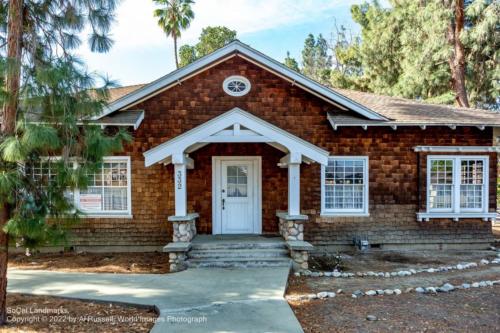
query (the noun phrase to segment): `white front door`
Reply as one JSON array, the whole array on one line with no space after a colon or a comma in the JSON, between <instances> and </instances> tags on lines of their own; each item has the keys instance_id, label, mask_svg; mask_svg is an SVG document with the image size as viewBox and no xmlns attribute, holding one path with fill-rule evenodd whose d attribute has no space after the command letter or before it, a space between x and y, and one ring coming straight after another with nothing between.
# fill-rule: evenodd
<instances>
[{"instance_id":1,"label":"white front door","mask_svg":"<svg viewBox=\"0 0 500 333\"><path fill-rule=\"evenodd\" d=\"M260 159L255 157L220 157L215 160L215 179L214 204L215 215L213 231L214 234L249 234L261 232L260 223Z\"/></svg>"}]
</instances>

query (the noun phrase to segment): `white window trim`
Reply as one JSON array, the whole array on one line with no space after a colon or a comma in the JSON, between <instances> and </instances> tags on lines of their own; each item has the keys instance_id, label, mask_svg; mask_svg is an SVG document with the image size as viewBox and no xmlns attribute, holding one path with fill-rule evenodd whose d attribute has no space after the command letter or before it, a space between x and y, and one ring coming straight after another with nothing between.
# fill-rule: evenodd
<instances>
[{"instance_id":1,"label":"white window trim","mask_svg":"<svg viewBox=\"0 0 500 333\"><path fill-rule=\"evenodd\" d=\"M131 160L130 156L107 156L103 158L103 163L117 161L126 161L127 165L127 211L109 211L109 214L105 211L98 211L94 212L81 210L79 204L80 200L80 189L75 189L74 198L74 203L76 208L79 209L82 214L81 218L133 218L132 212L131 191L132 184L131 173Z\"/></svg>"},{"instance_id":2,"label":"white window trim","mask_svg":"<svg viewBox=\"0 0 500 333\"><path fill-rule=\"evenodd\" d=\"M325 207L326 203L325 196L325 176L326 166L321 164L321 216L343 216L347 217L352 216L369 216L369 160L368 156L331 156L328 160L360 160L364 161L365 166L364 170L363 203L363 209L328 209Z\"/></svg>"},{"instance_id":3,"label":"white window trim","mask_svg":"<svg viewBox=\"0 0 500 333\"><path fill-rule=\"evenodd\" d=\"M246 77L238 75L234 75L227 77L223 82L223 89L225 93L231 96L236 97L240 97L245 95L249 93L251 89L251 84L249 80ZM234 92L228 89L228 84L232 81L241 81L246 85L246 89L240 92Z\"/></svg>"},{"instance_id":4,"label":"white window trim","mask_svg":"<svg viewBox=\"0 0 500 333\"><path fill-rule=\"evenodd\" d=\"M497 213L489 213L489 156L481 155L427 155L427 161L426 184L426 212L421 213L417 213L417 217L418 221L426 220L427 221L432 218L453 218L456 222L461 218L483 218L483 220L494 219ZM452 197L452 208L448 209L435 209L430 208L430 174L432 160L447 160L445 159L453 160L453 174ZM483 160L483 183L482 204L482 208L460 208L460 201L461 167L461 160Z\"/></svg>"}]
</instances>

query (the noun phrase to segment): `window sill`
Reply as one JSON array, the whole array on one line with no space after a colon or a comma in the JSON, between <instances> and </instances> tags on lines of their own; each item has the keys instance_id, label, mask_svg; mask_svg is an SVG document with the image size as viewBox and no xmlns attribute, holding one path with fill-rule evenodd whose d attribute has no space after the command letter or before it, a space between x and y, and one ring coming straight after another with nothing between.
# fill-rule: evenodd
<instances>
[{"instance_id":1,"label":"window sill","mask_svg":"<svg viewBox=\"0 0 500 333\"><path fill-rule=\"evenodd\" d=\"M79 217L83 219L96 218L109 218L120 219L118 218L125 219L133 219L133 215L131 214L83 214Z\"/></svg>"},{"instance_id":2,"label":"window sill","mask_svg":"<svg viewBox=\"0 0 500 333\"><path fill-rule=\"evenodd\" d=\"M361 212L321 212L320 215L320 217L369 217L370 215L369 213Z\"/></svg>"},{"instance_id":3,"label":"window sill","mask_svg":"<svg viewBox=\"0 0 500 333\"><path fill-rule=\"evenodd\" d=\"M423 212L421 213L417 213L417 219L420 223L425 220L427 222L431 219L438 219L442 218L446 219L447 218L452 219L455 221L459 221L459 219L470 218L480 218L484 221L489 221L487 220L496 221L496 212L489 213L485 212L463 212L459 213L445 212Z\"/></svg>"}]
</instances>

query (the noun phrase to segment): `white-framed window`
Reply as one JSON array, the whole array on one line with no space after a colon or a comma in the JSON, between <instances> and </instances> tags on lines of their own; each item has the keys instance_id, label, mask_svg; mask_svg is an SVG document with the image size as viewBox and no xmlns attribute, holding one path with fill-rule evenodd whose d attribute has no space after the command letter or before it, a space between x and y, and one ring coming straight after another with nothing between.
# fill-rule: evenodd
<instances>
[{"instance_id":1,"label":"white-framed window","mask_svg":"<svg viewBox=\"0 0 500 333\"><path fill-rule=\"evenodd\" d=\"M368 157L364 156L337 156L329 158L328 165L321 167L321 214L326 215L349 216L365 216L369 214L368 195L368 187L369 183L368 172Z\"/></svg>"},{"instance_id":2,"label":"white-framed window","mask_svg":"<svg viewBox=\"0 0 500 333\"><path fill-rule=\"evenodd\" d=\"M76 206L83 212L88 215L131 215L131 206L130 157L105 157L100 169L93 174L89 174L89 186L84 190L77 190L75 196Z\"/></svg>"},{"instance_id":3,"label":"white-framed window","mask_svg":"<svg viewBox=\"0 0 500 333\"><path fill-rule=\"evenodd\" d=\"M427 212L451 213L484 212L488 212L488 180L489 160L488 156L463 156L429 155L427 162Z\"/></svg>"},{"instance_id":4,"label":"white-framed window","mask_svg":"<svg viewBox=\"0 0 500 333\"><path fill-rule=\"evenodd\" d=\"M100 217L131 216L131 165L129 156L112 156L110 157L104 157L101 167L94 173L88 175L89 179L89 186L84 190L76 189L73 191L68 190L65 195L69 200L73 200L75 207L85 214L86 217ZM57 175L49 159L43 159L31 165L25 165L25 172L39 182L45 186Z\"/></svg>"},{"instance_id":5,"label":"white-framed window","mask_svg":"<svg viewBox=\"0 0 500 333\"><path fill-rule=\"evenodd\" d=\"M233 76L228 77L224 80L223 85L223 90L229 95L237 97L243 96L247 94L251 89L251 85L250 81L246 78L242 76L233 75Z\"/></svg>"}]
</instances>

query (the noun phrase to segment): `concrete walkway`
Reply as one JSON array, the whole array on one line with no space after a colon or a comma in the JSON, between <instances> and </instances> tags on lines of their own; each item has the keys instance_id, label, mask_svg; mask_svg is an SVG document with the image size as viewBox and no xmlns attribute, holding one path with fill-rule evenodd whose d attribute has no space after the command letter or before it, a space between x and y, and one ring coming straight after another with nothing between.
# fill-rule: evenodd
<instances>
[{"instance_id":1,"label":"concrete walkway","mask_svg":"<svg viewBox=\"0 0 500 333\"><path fill-rule=\"evenodd\" d=\"M8 292L58 296L81 299L97 300L154 306L160 310L160 317L151 332L288 332L303 332L291 309L283 297L285 292L289 269L285 267L270 268L240 269L191 269L178 273L161 275L155 274L121 274L67 273L63 272L9 269L8 274Z\"/></svg>"}]
</instances>

